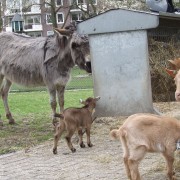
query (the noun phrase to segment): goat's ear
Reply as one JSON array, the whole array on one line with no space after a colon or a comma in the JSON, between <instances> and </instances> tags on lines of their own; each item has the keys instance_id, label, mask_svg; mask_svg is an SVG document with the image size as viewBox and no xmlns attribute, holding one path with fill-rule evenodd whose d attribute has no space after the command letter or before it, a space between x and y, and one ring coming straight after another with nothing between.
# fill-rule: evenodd
<instances>
[{"instance_id":1,"label":"goat's ear","mask_svg":"<svg viewBox=\"0 0 180 180\"><path fill-rule=\"evenodd\" d=\"M95 99L97 102L100 98L100 96L97 96Z\"/></svg>"},{"instance_id":2,"label":"goat's ear","mask_svg":"<svg viewBox=\"0 0 180 180\"><path fill-rule=\"evenodd\" d=\"M85 100L84 102L81 98L80 101L79 99L80 103L85 105Z\"/></svg>"},{"instance_id":3,"label":"goat's ear","mask_svg":"<svg viewBox=\"0 0 180 180\"><path fill-rule=\"evenodd\" d=\"M170 64L172 70L176 70L177 66L175 61L171 60L168 60L168 61Z\"/></svg>"},{"instance_id":4,"label":"goat's ear","mask_svg":"<svg viewBox=\"0 0 180 180\"><path fill-rule=\"evenodd\" d=\"M180 58L177 58L173 60L168 60L169 64L170 62L171 69L175 70L179 70L180 68Z\"/></svg>"},{"instance_id":5,"label":"goat's ear","mask_svg":"<svg viewBox=\"0 0 180 180\"><path fill-rule=\"evenodd\" d=\"M176 70L172 70L165 68L165 70L167 73L169 75L174 78L175 78L175 77L177 73L177 71Z\"/></svg>"}]
</instances>

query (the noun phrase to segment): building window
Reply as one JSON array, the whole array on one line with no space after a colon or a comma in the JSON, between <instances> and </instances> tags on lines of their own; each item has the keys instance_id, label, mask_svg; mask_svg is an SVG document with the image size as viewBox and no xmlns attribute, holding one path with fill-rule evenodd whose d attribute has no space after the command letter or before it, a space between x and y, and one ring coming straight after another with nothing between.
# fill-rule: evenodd
<instances>
[{"instance_id":1,"label":"building window","mask_svg":"<svg viewBox=\"0 0 180 180\"><path fill-rule=\"evenodd\" d=\"M15 13L20 13L20 9L18 8L11 8L10 11L10 13L14 14Z\"/></svg>"},{"instance_id":2,"label":"building window","mask_svg":"<svg viewBox=\"0 0 180 180\"><path fill-rule=\"evenodd\" d=\"M86 1L82 0L71 0L71 5L74 4L81 5L85 5L86 3ZM91 2L95 5L97 5L97 0L91 0L89 3Z\"/></svg>"},{"instance_id":3,"label":"building window","mask_svg":"<svg viewBox=\"0 0 180 180\"><path fill-rule=\"evenodd\" d=\"M71 0L71 5L73 5L77 4L77 0Z\"/></svg>"},{"instance_id":4,"label":"building window","mask_svg":"<svg viewBox=\"0 0 180 180\"><path fill-rule=\"evenodd\" d=\"M71 20L73 21L77 21L82 20L82 14L80 13L72 13L71 16Z\"/></svg>"},{"instance_id":5,"label":"building window","mask_svg":"<svg viewBox=\"0 0 180 180\"><path fill-rule=\"evenodd\" d=\"M57 13L57 23L59 24L64 23L64 17L63 13Z\"/></svg>"},{"instance_id":6,"label":"building window","mask_svg":"<svg viewBox=\"0 0 180 180\"><path fill-rule=\"evenodd\" d=\"M25 16L25 20L24 29L33 29L33 25L40 25L41 23L41 16L39 15L36 15L32 16Z\"/></svg>"},{"instance_id":7,"label":"building window","mask_svg":"<svg viewBox=\"0 0 180 180\"><path fill-rule=\"evenodd\" d=\"M25 23L27 24L40 25L41 23L41 19L40 15L36 15L34 16L26 16L25 19Z\"/></svg>"},{"instance_id":8,"label":"building window","mask_svg":"<svg viewBox=\"0 0 180 180\"><path fill-rule=\"evenodd\" d=\"M13 17L9 17L7 18L7 22L6 26L11 27L12 27L12 21Z\"/></svg>"},{"instance_id":9,"label":"building window","mask_svg":"<svg viewBox=\"0 0 180 180\"><path fill-rule=\"evenodd\" d=\"M97 5L97 0L92 0L93 4L96 5Z\"/></svg>"},{"instance_id":10,"label":"building window","mask_svg":"<svg viewBox=\"0 0 180 180\"><path fill-rule=\"evenodd\" d=\"M63 4L63 0L56 0L56 6L62 6Z\"/></svg>"},{"instance_id":11,"label":"building window","mask_svg":"<svg viewBox=\"0 0 180 180\"><path fill-rule=\"evenodd\" d=\"M47 36L53 36L54 35L54 31L47 31Z\"/></svg>"},{"instance_id":12,"label":"building window","mask_svg":"<svg viewBox=\"0 0 180 180\"><path fill-rule=\"evenodd\" d=\"M84 4L83 0L77 0L77 4L79 5Z\"/></svg>"},{"instance_id":13,"label":"building window","mask_svg":"<svg viewBox=\"0 0 180 180\"><path fill-rule=\"evenodd\" d=\"M32 37L41 37L42 36L42 32L26 32L26 34Z\"/></svg>"},{"instance_id":14,"label":"building window","mask_svg":"<svg viewBox=\"0 0 180 180\"><path fill-rule=\"evenodd\" d=\"M52 18L51 14L46 14L46 24L52 24Z\"/></svg>"}]
</instances>

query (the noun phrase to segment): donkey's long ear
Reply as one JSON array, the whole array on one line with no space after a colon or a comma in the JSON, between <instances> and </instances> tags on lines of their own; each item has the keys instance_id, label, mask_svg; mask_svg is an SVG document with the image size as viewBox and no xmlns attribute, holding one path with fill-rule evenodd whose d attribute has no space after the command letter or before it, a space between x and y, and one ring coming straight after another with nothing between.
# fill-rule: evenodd
<instances>
[{"instance_id":1,"label":"donkey's long ear","mask_svg":"<svg viewBox=\"0 0 180 180\"><path fill-rule=\"evenodd\" d=\"M70 30L64 29L55 28L54 30L58 32L58 33L62 35L69 36L73 34L74 33Z\"/></svg>"},{"instance_id":2,"label":"donkey's long ear","mask_svg":"<svg viewBox=\"0 0 180 180\"><path fill-rule=\"evenodd\" d=\"M61 55L64 56L65 50L68 45L68 38L70 37L66 36L60 34L56 31L53 32L55 32L55 36L53 38L49 39L47 39L44 47L44 64L45 64L56 58L57 58L57 55L58 57L60 51L61 51Z\"/></svg>"},{"instance_id":3,"label":"donkey's long ear","mask_svg":"<svg viewBox=\"0 0 180 180\"><path fill-rule=\"evenodd\" d=\"M165 68L165 70L167 73L169 75L174 78L175 78L175 77L177 73L177 71L176 70L172 70Z\"/></svg>"}]
</instances>

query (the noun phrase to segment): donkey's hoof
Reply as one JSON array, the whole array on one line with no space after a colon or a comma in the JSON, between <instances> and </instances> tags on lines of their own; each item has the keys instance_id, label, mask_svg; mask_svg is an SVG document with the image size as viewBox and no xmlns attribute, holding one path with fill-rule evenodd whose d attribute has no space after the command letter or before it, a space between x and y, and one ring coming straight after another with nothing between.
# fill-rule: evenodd
<instances>
[{"instance_id":1,"label":"donkey's hoof","mask_svg":"<svg viewBox=\"0 0 180 180\"><path fill-rule=\"evenodd\" d=\"M15 124L15 120L14 119L11 119L9 120L9 124L12 124L10 125Z\"/></svg>"},{"instance_id":2,"label":"donkey's hoof","mask_svg":"<svg viewBox=\"0 0 180 180\"><path fill-rule=\"evenodd\" d=\"M58 125L60 123L57 121L52 121L52 123L55 129Z\"/></svg>"},{"instance_id":3,"label":"donkey's hoof","mask_svg":"<svg viewBox=\"0 0 180 180\"><path fill-rule=\"evenodd\" d=\"M3 121L1 119L0 121L0 127L4 126L3 125Z\"/></svg>"},{"instance_id":4,"label":"donkey's hoof","mask_svg":"<svg viewBox=\"0 0 180 180\"><path fill-rule=\"evenodd\" d=\"M55 128L59 123L59 122L58 118L54 117L52 119L52 123L54 126Z\"/></svg>"},{"instance_id":5,"label":"donkey's hoof","mask_svg":"<svg viewBox=\"0 0 180 180\"><path fill-rule=\"evenodd\" d=\"M77 149L73 148L71 149L72 153L76 152L76 150Z\"/></svg>"}]
</instances>

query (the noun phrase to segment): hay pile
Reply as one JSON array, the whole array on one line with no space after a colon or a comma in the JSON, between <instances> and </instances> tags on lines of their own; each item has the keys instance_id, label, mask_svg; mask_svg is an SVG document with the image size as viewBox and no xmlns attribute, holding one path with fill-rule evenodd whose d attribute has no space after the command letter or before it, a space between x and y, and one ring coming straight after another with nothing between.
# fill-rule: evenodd
<instances>
[{"instance_id":1,"label":"hay pile","mask_svg":"<svg viewBox=\"0 0 180 180\"><path fill-rule=\"evenodd\" d=\"M168 62L168 60L180 57L180 44L176 41L175 43L173 40L167 43L168 42L162 42L154 41L153 39L149 39L149 54L151 79L152 89L153 101L157 102L164 101L170 101L174 100L175 85L174 82L173 78L168 75L167 74L164 69L166 67L170 67L170 65Z\"/></svg>"}]
</instances>

